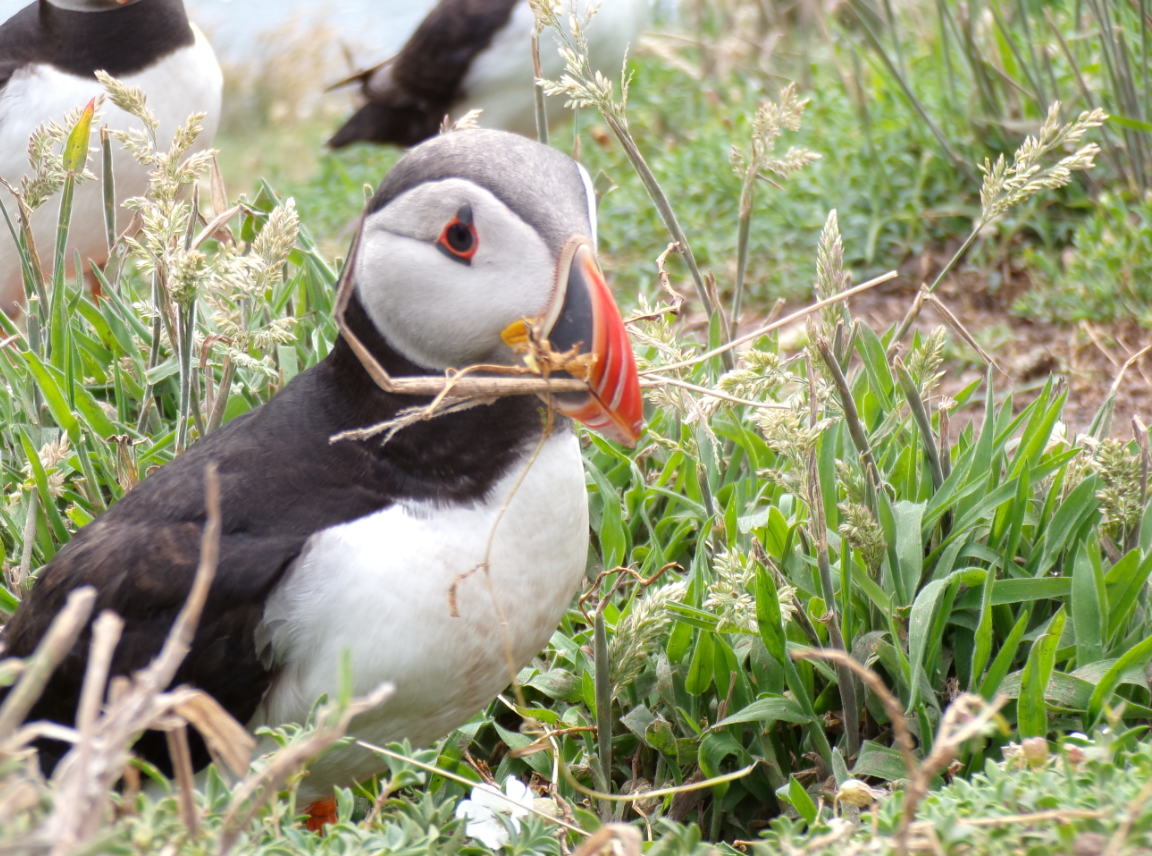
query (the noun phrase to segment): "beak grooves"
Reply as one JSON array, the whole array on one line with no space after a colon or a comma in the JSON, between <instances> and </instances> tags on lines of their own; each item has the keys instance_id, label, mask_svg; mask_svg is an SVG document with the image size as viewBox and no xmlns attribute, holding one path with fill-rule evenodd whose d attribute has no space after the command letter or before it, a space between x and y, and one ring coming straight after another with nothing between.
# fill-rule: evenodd
<instances>
[{"instance_id":1,"label":"beak grooves","mask_svg":"<svg viewBox=\"0 0 1152 856\"><path fill-rule=\"evenodd\" d=\"M642 429L642 403L637 372L629 338L619 311L590 247L583 241L567 246L561 257L561 265L570 258L567 270L560 268L559 277L563 302L552 324L545 328L552 347L561 353L578 345L581 353L591 352L595 357L588 379L592 394L575 393L556 395L557 409L609 438L630 447L635 445Z\"/></svg>"}]
</instances>

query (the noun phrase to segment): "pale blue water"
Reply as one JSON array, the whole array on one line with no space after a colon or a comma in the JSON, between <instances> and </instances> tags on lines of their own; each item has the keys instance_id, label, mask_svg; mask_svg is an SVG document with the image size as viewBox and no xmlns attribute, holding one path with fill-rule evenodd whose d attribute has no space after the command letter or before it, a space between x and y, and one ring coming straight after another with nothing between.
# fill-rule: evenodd
<instances>
[{"instance_id":1,"label":"pale blue water","mask_svg":"<svg viewBox=\"0 0 1152 856\"><path fill-rule=\"evenodd\" d=\"M212 34L224 52L242 50L252 37L273 28L291 18L322 21L333 29L352 46L375 49L386 55L397 51L437 0L184 0L191 18Z\"/></svg>"},{"instance_id":2,"label":"pale blue water","mask_svg":"<svg viewBox=\"0 0 1152 856\"><path fill-rule=\"evenodd\" d=\"M186 0L186 5L193 20L212 33L217 50L225 53L242 52L256 36L296 16L302 21L322 20L334 29L352 46L377 50L386 55L398 49L436 0ZM29 0L0 0L0 22L28 4Z\"/></svg>"}]
</instances>

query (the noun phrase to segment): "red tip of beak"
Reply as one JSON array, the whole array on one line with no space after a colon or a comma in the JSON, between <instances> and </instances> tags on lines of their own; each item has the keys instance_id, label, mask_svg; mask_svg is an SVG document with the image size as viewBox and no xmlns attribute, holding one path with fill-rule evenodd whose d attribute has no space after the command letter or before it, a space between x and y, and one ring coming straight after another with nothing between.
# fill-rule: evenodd
<instances>
[{"instance_id":1,"label":"red tip of beak","mask_svg":"<svg viewBox=\"0 0 1152 856\"><path fill-rule=\"evenodd\" d=\"M595 431L628 447L634 447L641 433L643 416L639 380L630 341L620 313L590 248L585 245L578 249L572 261L569 274L568 289L585 288L591 305L591 352L596 358L588 379L593 394L579 403L567 404L560 401L558 409Z\"/></svg>"}]
</instances>

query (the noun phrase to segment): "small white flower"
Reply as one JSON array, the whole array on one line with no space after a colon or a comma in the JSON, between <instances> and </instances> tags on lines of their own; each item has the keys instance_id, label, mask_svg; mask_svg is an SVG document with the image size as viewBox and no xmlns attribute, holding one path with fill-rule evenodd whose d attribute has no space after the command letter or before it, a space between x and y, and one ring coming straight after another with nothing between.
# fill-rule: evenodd
<instances>
[{"instance_id":1,"label":"small white flower","mask_svg":"<svg viewBox=\"0 0 1152 856\"><path fill-rule=\"evenodd\" d=\"M492 785L482 784L473 788L470 799L462 801L456 808L455 817L467 819L466 832L470 837L476 838L491 849L499 849L509 842L508 830L500 815L505 815L517 824L529 814L534 798L527 786L513 776L504 781L503 793Z\"/></svg>"}]
</instances>

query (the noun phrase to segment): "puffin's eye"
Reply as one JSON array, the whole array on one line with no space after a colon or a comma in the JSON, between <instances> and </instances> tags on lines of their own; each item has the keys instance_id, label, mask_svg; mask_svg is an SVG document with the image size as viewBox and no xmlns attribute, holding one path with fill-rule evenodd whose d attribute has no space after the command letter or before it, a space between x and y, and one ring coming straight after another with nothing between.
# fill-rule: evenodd
<instances>
[{"instance_id":1,"label":"puffin's eye","mask_svg":"<svg viewBox=\"0 0 1152 856\"><path fill-rule=\"evenodd\" d=\"M463 204L454 218L444 229L437 243L437 247L446 255L454 260L469 264L478 247L478 240L473 222L471 207L467 204Z\"/></svg>"}]
</instances>

